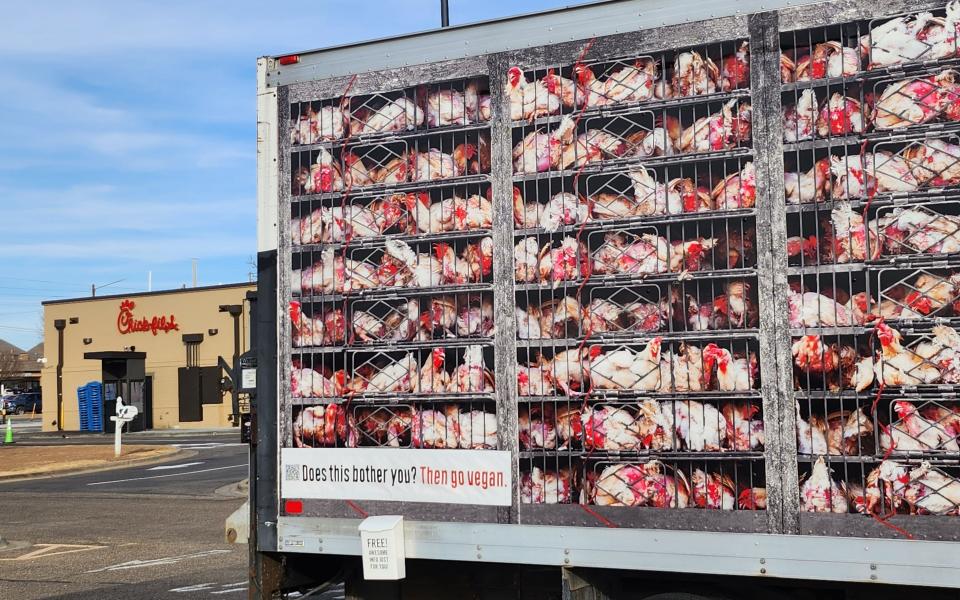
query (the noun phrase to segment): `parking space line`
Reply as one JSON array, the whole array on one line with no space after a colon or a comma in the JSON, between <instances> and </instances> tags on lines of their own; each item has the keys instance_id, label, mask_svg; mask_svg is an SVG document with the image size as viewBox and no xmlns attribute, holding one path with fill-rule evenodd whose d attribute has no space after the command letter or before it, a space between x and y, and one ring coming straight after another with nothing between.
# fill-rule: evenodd
<instances>
[{"instance_id":1,"label":"parking space line","mask_svg":"<svg viewBox=\"0 0 960 600\"><path fill-rule=\"evenodd\" d=\"M32 560L45 557L81 552L98 549L107 547L102 545L59 544L35 544L30 547L35 549L23 555L11 558L0 558L0 561L21 561Z\"/></svg>"},{"instance_id":2,"label":"parking space line","mask_svg":"<svg viewBox=\"0 0 960 600\"><path fill-rule=\"evenodd\" d=\"M205 469L193 471L182 472L160 475L156 475L134 478L88 483L87 486L94 486L135 481L174 477L230 469L243 467L244 468L248 467L247 463L243 464Z\"/></svg>"}]
</instances>

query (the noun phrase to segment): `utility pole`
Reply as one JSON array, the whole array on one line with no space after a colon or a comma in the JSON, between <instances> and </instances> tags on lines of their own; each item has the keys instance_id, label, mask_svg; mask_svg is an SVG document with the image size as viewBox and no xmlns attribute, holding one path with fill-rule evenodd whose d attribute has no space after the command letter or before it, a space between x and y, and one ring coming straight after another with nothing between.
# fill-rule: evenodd
<instances>
[{"instance_id":1,"label":"utility pole","mask_svg":"<svg viewBox=\"0 0 960 600\"><path fill-rule=\"evenodd\" d=\"M192 262L192 287L196 289L198 282L198 259L193 257Z\"/></svg>"}]
</instances>

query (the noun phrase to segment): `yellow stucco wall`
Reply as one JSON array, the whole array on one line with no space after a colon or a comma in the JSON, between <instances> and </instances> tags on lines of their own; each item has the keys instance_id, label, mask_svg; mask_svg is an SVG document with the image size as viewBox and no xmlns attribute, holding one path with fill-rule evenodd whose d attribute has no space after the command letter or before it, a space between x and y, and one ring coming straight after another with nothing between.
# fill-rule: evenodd
<instances>
[{"instance_id":1,"label":"yellow stucco wall","mask_svg":"<svg viewBox=\"0 0 960 600\"><path fill-rule=\"evenodd\" d=\"M221 355L229 363L233 354L233 321L229 314L218 312L219 305L236 304L245 306L241 319L241 352L248 350L249 319L245 293L256 289L254 284L236 286L179 290L140 295L80 299L44 305L44 346L46 362L41 373L43 400L43 431L57 430L57 385L58 333L54 326L55 319L68 320L64 335L63 391L63 431L75 431L80 429L77 388L89 382L102 380L101 361L83 359L84 353L128 350L134 346L136 351L146 353L145 374L153 377L153 429L227 427L231 408L229 395L225 395L222 404L203 404L203 421L179 422L178 368L186 366L186 349L182 339L183 334L202 333L204 337L199 347L199 366L214 366ZM134 318L174 315L180 330L120 334L118 323L121 303L127 299L134 301ZM216 336L208 334L211 329L218 330ZM80 322L68 324L74 316ZM83 343L84 337L92 341L88 344Z\"/></svg>"}]
</instances>

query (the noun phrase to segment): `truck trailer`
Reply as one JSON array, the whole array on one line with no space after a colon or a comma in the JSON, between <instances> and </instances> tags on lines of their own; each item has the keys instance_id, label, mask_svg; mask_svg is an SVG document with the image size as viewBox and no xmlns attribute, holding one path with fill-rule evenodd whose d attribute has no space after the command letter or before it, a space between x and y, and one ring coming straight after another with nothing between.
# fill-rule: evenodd
<instances>
[{"instance_id":1,"label":"truck trailer","mask_svg":"<svg viewBox=\"0 0 960 600\"><path fill-rule=\"evenodd\" d=\"M348 598L890 598L909 593L956 599L960 581L960 114L960 5L938 1L615 0L258 60L258 271L255 400L252 404L250 573L252 598L305 597L343 581Z\"/></svg>"}]
</instances>

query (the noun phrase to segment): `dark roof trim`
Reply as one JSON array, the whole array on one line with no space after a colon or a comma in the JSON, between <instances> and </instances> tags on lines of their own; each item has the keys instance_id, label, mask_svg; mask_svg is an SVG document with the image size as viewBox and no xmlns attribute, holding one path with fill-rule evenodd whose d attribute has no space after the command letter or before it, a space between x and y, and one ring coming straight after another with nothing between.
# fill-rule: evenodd
<instances>
[{"instance_id":1,"label":"dark roof trim","mask_svg":"<svg viewBox=\"0 0 960 600\"><path fill-rule=\"evenodd\" d=\"M146 359L146 352L114 351L106 351L104 352L94 352L84 353L84 359L93 360L105 360L128 359Z\"/></svg>"},{"instance_id":2,"label":"dark roof trim","mask_svg":"<svg viewBox=\"0 0 960 600\"><path fill-rule=\"evenodd\" d=\"M150 292L139 292L91 297L80 297L68 299L49 300L41 302L42 305L52 305L115 299L134 298L139 297L168 295L184 293L197 292L234 288L256 287L256 282L245 282L243 283L237 283L207 286L203 286L154 291Z\"/></svg>"}]
</instances>

